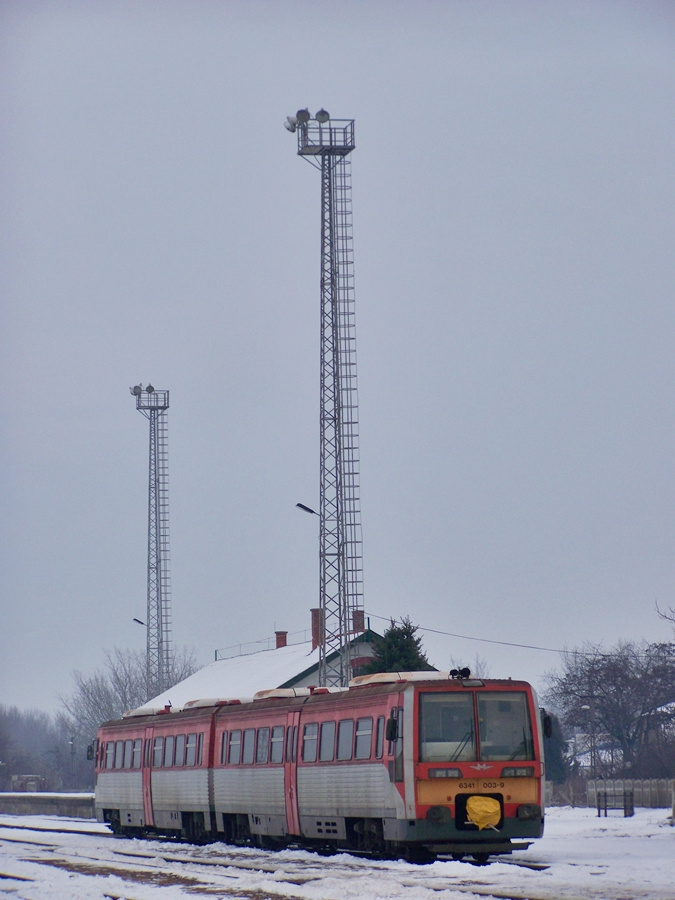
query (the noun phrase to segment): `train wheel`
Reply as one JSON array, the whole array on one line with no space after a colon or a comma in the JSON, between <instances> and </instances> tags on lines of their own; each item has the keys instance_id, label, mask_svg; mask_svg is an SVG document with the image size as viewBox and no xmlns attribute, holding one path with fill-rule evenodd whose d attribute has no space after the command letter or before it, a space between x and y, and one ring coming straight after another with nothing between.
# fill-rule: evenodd
<instances>
[{"instance_id":1,"label":"train wheel","mask_svg":"<svg viewBox=\"0 0 675 900\"><path fill-rule=\"evenodd\" d=\"M481 866L487 864L489 859L489 853L472 853L473 864Z\"/></svg>"},{"instance_id":2,"label":"train wheel","mask_svg":"<svg viewBox=\"0 0 675 900\"><path fill-rule=\"evenodd\" d=\"M406 850L405 857L406 860L412 863L421 865L433 863L437 858L437 854L423 847L411 847Z\"/></svg>"},{"instance_id":3,"label":"train wheel","mask_svg":"<svg viewBox=\"0 0 675 900\"><path fill-rule=\"evenodd\" d=\"M202 813L190 813L181 813L182 822L181 835L183 839L191 843L199 844L205 842L207 837L204 825L204 818Z\"/></svg>"}]
</instances>

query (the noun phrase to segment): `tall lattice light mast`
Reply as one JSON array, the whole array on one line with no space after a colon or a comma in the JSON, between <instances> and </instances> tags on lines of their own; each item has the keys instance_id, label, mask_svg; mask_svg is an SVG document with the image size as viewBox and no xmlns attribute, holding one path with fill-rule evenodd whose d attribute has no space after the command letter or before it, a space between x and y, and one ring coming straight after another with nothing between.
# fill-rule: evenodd
<instances>
[{"instance_id":1,"label":"tall lattice light mast","mask_svg":"<svg viewBox=\"0 0 675 900\"><path fill-rule=\"evenodd\" d=\"M298 154L321 171L321 218L320 429L320 606L322 622L319 679L321 685L346 686L351 676L350 638L363 628L363 575L359 488L358 413L356 359L350 153L354 148L354 120L333 120L323 108L313 118L305 108L284 123L289 131L297 132Z\"/></svg>"},{"instance_id":2,"label":"tall lattice light mast","mask_svg":"<svg viewBox=\"0 0 675 900\"><path fill-rule=\"evenodd\" d=\"M148 543L147 586L147 700L155 697L167 688L171 657L171 629L169 535L168 430L169 391L157 391L149 384L145 388L140 384L130 389L136 400L136 407L149 421Z\"/></svg>"}]
</instances>

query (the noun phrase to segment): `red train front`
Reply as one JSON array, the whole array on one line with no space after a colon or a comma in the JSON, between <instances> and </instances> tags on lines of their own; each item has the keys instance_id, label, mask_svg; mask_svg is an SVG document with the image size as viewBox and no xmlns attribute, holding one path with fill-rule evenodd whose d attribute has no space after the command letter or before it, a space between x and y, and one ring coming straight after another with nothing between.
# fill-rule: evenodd
<instances>
[{"instance_id":1,"label":"red train front","mask_svg":"<svg viewBox=\"0 0 675 900\"><path fill-rule=\"evenodd\" d=\"M98 735L96 815L120 833L175 833L194 840L250 841L266 847L293 843L420 858L440 853L479 858L528 846L513 840L539 837L543 830L543 754L539 712L532 688L524 682L451 678L445 673L379 674L355 679L348 690L303 689L263 692L252 701L200 701L179 712L129 717L102 725Z\"/></svg>"}]
</instances>

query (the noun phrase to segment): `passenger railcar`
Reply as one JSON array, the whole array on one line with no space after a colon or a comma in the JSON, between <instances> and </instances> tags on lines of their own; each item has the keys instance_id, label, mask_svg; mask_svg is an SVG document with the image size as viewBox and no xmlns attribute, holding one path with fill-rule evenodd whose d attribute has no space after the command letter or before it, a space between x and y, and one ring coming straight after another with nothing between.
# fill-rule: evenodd
<instances>
[{"instance_id":1,"label":"passenger railcar","mask_svg":"<svg viewBox=\"0 0 675 900\"><path fill-rule=\"evenodd\" d=\"M139 711L100 726L95 749L97 779L95 800L97 819L121 834L175 834L191 840L220 840L274 847L294 843L386 855L429 857L439 853L478 858L524 848L544 831L542 723L534 692L526 682L451 677L445 672L375 674L354 679L348 689L308 688L260 692L253 700L195 700L182 710Z\"/></svg>"}]
</instances>

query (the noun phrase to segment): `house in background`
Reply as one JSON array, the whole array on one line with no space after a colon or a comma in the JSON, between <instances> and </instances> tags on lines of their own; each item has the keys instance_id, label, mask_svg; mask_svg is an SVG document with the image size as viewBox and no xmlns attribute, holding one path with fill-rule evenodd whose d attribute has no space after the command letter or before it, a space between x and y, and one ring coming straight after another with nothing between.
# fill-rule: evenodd
<instances>
[{"instance_id":1,"label":"house in background","mask_svg":"<svg viewBox=\"0 0 675 900\"><path fill-rule=\"evenodd\" d=\"M282 688L298 688L318 685L320 619L316 610L312 610L312 640L290 645L287 641L288 632L276 631L276 648L216 660L146 703L148 709L161 709L168 706L175 710L183 708L189 701L202 700L251 699L258 691ZM351 639L350 646L353 650L352 662L355 674L359 674L374 656L373 641L381 636L365 627ZM334 659L338 653L334 653L328 660Z\"/></svg>"}]
</instances>

